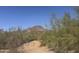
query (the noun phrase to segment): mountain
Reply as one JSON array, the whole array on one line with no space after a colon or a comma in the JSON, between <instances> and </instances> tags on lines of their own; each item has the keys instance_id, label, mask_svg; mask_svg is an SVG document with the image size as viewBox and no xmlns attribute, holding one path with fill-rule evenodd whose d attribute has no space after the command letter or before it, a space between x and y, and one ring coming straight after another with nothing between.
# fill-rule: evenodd
<instances>
[{"instance_id":1,"label":"mountain","mask_svg":"<svg viewBox=\"0 0 79 59\"><path fill-rule=\"evenodd\" d=\"M45 28L39 25L31 27L24 31L28 32L37 31L41 32L45 31Z\"/></svg>"}]
</instances>

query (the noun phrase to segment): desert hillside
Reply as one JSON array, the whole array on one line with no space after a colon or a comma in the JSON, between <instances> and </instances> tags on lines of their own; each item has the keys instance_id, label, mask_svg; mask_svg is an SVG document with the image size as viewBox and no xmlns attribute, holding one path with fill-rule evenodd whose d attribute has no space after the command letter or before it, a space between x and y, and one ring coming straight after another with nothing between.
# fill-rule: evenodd
<instances>
[{"instance_id":1,"label":"desert hillside","mask_svg":"<svg viewBox=\"0 0 79 59\"><path fill-rule=\"evenodd\" d=\"M63 17L61 19L57 18L56 18L52 20L51 18L50 24L47 28L39 25L36 25L25 29L19 28L21 27L15 28L14 27L7 30L0 29L0 52L11 52L9 53L13 52L17 53L16 52L20 53L23 52L23 53L28 52L28 53L37 52L35 53L40 52L40 53L43 52L50 52L54 53L52 52L61 53L67 53L72 52L70 53L75 52L73 53L79 52L79 18L75 17L76 18L71 18L71 16L67 13L65 13Z\"/></svg>"}]
</instances>

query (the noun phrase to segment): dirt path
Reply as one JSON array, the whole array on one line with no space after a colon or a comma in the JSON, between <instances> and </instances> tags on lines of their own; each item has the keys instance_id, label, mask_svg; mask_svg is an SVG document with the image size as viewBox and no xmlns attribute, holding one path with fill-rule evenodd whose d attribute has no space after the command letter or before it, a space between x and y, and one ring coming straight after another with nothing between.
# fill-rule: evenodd
<instances>
[{"instance_id":1,"label":"dirt path","mask_svg":"<svg viewBox=\"0 0 79 59\"><path fill-rule=\"evenodd\" d=\"M43 53L52 52L54 51L50 51L50 49L46 46L41 46L41 42L39 41L31 41L33 42L23 44L23 45L16 49L20 52L24 52L33 53Z\"/></svg>"}]
</instances>

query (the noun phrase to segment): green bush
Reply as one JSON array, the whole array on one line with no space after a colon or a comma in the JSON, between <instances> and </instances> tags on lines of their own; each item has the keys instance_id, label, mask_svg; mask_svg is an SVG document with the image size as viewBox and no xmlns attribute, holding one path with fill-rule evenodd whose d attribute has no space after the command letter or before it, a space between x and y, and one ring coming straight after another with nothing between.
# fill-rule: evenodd
<instances>
[{"instance_id":1,"label":"green bush","mask_svg":"<svg viewBox=\"0 0 79 59\"><path fill-rule=\"evenodd\" d=\"M50 30L47 32L45 34L42 38L42 40L43 44L49 46L47 47L51 48L56 52L67 52L71 51L75 52L79 52L79 20L75 19L71 19L69 15L70 14L65 14L63 18L61 18L63 19L59 21L62 23L55 24L54 22L55 26L54 27L50 26L52 27L51 30ZM55 18L55 20L56 20L56 19ZM52 21L52 23L53 23L53 22ZM61 25L61 26L60 27L60 25Z\"/></svg>"}]
</instances>

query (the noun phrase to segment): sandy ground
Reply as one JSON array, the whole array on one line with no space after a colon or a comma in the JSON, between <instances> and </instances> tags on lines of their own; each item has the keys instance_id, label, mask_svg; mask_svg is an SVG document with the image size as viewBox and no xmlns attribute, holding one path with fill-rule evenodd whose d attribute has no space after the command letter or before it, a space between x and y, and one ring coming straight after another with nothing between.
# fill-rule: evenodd
<instances>
[{"instance_id":1,"label":"sandy ground","mask_svg":"<svg viewBox=\"0 0 79 59\"><path fill-rule=\"evenodd\" d=\"M49 51L51 50L46 46L41 46L41 42L39 41L31 41L33 42L23 44L23 45L17 48L18 51L21 52L22 52L35 53L43 53L52 52L53 54L53 51Z\"/></svg>"},{"instance_id":2,"label":"sandy ground","mask_svg":"<svg viewBox=\"0 0 79 59\"><path fill-rule=\"evenodd\" d=\"M34 40L36 41L32 41L28 43L25 43L19 47L14 49L10 49L2 50L4 49L0 50L0 53L55 53L53 51L49 51L51 50L46 46L41 46L41 42L39 41Z\"/></svg>"}]
</instances>

